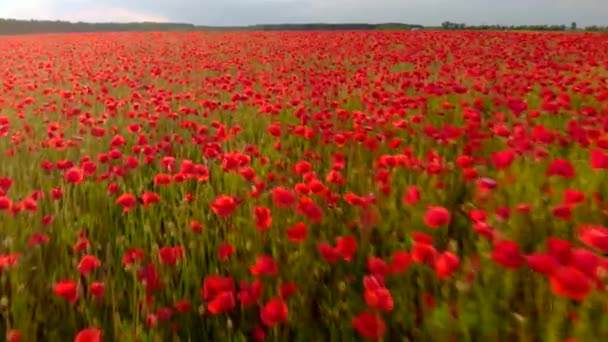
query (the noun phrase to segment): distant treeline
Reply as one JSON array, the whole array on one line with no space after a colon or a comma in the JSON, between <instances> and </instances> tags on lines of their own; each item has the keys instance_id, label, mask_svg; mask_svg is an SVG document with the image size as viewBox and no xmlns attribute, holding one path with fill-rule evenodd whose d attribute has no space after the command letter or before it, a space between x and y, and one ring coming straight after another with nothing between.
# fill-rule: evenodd
<instances>
[{"instance_id":1,"label":"distant treeline","mask_svg":"<svg viewBox=\"0 0 608 342\"><path fill-rule=\"evenodd\" d=\"M260 25L248 26L247 28L252 30L269 31L297 30L297 31L336 30L398 30L419 29L423 29L425 26L420 25L397 23L367 24L356 23L332 24L319 23L317 24L278 24Z\"/></svg>"},{"instance_id":2,"label":"distant treeline","mask_svg":"<svg viewBox=\"0 0 608 342\"><path fill-rule=\"evenodd\" d=\"M513 31L565 31L570 28L565 25L513 25L509 26L505 25L483 25L469 26L465 24L459 24L451 23L447 25L442 25L441 29L452 30L485 30L500 31L504 30Z\"/></svg>"},{"instance_id":3,"label":"distant treeline","mask_svg":"<svg viewBox=\"0 0 608 342\"><path fill-rule=\"evenodd\" d=\"M367 24L350 23L340 24L279 24L223 27L205 26L197 26L192 24L178 23L155 23L151 22L133 23L94 23L40 20L28 20L0 19L0 34L58 33L81 32L121 32L144 31L232 31L236 30L253 31L305 31L326 30L330 31L335 30L377 30L386 29L397 30L420 29L425 28L421 25L415 25L399 23Z\"/></svg>"},{"instance_id":4,"label":"distant treeline","mask_svg":"<svg viewBox=\"0 0 608 342\"><path fill-rule=\"evenodd\" d=\"M96 32L135 31L191 31L196 29L196 25L180 23L153 23L149 22L135 23L94 23L40 20L28 20L0 19L0 34L21 34L44 33Z\"/></svg>"},{"instance_id":5,"label":"distant treeline","mask_svg":"<svg viewBox=\"0 0 608 342\"><path fill-rule=\"evenodd\" d=\"M585 31L595 32L602 31L608 31L608 26L589 26L582 28L578 28L576 22L573 22L569 25L500 25L480 25L470 26L464 23L455 23L447 21L442 23L441 27L437 27L437 29L452 30L487 30L500 31L502 30L515 31Z\"/></svg>"},{"instance_id":6,"label":"distant treeline","mask_svg":"<svg viewBox=\"0 0 608 342\"><path fill-rule=\"evenodd\" d=\"M566 25L524 25L512 26L490 25L481 25L479 26L475 26L467 27L467 29L474 30L498 30L521 31L565 31L569 29Z\"/></svg>"},{"instance_id":7,"label":"distant treeline","mask_svg":"<svg viewBox=\"0 0 608 342\"><path fill-rule=\"evenodd\" d=\"M575 31L598 32L608 32L608 26L589 26L582 28L574 28L564 25L522 25L514 26L492 25L480 25L478 26L467 26L463 29L470 30L497 30L520 31Z\"/></svg>"},{"instance_id":8,"label":"distant treeline","mask_svg":"<svg viewBox=\"0 0 608 342\"><path fill-rule=\"evenodd\" d=\"M222 27L214 26L200 26L184 23L156 23L152 22L130 23L93 23L41 20L28 20L0 19L0 35L44 33L113 32L158 31L327 31L350 30L403 30L426 29L463 30L510 30L533 31L563 31L567 30L608 31L608 26L592 26L581 29L577 29L575 22L569 26L563 25L529 25L517 26L485 25L469 26L463 23L444 22L440 27L425 27L421 25L398 23L388 23L376 24L354 23L333 24L321 23L299 24L269 24L246 26L226 26Z\"/></svg>"}]
</instances>

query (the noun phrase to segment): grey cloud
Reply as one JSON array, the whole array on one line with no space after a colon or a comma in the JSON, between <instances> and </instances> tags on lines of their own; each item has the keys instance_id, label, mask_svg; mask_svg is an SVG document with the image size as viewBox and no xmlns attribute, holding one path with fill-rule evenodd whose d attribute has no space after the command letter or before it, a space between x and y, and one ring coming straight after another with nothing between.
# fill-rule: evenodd
<instances>
[{"instance_id":1,"label":"grey cloud","mask_svg":"<svg viewBox=\"0 0 608 342\"><path fill-rule=\"evenodd\" d=\"M202 0L99 0L95 2L96 8L123 9L131 13L165 18L171 21L187 22L203 25L246 25L262 23L339 22L383 22L392 21L430 25L436 25L446 20L471 24L568 24L575 20L579 25L608 24L608 0L602 0L417 0L220 0L214 1ZM61 18L67 11L78 13L91 7L91 0L34 0L40 2L44 2L50 16ZM98 13L99 20L104 20L103 13ZM25 2L33 0L21 0Z\"/></svg>"}]
</instances>

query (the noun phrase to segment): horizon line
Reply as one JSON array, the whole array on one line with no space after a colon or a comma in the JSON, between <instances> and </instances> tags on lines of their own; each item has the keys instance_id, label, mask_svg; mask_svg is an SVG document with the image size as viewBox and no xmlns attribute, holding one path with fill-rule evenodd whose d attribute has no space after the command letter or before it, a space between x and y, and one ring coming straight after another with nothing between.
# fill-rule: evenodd
<instances>
[{"instance_id":1,"label":"horizon line","mask_svg":"<svg viewBox=\"0 0 608 342\"><path fill-rule=\"evenodd\" d=\"M441 27L441 24L422 24L390 21L382 22L294 22L272 23L262 23L242 25L214 25L196 24L187 22L171 21L101 21L97 22L91 21L76 21L60 19L43 19L37 18L20 19L16 18L0 17L0 20L13 21L20 21L59 22L73 24L81 24L98 25L111 24L115 25L142 24L173 25L180 25L196 27L221 28L244 28L262 26L280 26L303 25L397 25L427 27ZM449 22L453 24L464 24L469 27L490 26L510 26L515 27L538 26L569 26L565 23L541 24L500 24L496 23L468 24L465 22L454 22L446 20L443 22ZM581 26L584 27L603 26L598 24Z\"/></svg>"}]
</instances>

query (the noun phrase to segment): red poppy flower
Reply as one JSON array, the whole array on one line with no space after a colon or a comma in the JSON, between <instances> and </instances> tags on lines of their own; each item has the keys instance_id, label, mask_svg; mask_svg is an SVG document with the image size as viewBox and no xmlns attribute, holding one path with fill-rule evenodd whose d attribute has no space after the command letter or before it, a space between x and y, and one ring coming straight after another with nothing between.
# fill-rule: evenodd
<instances>
[{"instance_id":1,"label":"red poppy flower","mask_svg":"<svg viewBox=\"0 0 608 342\"><path fill-rule=\"evenodd\" d=\"M11 330L7 332L6 341L9 342L20 342L21 338L21 335L19 331L17 330Z\"/></svg>"},{"instance_id":2,"label":"red poppy flower","mask_svg":"<svg viewBox=\"0 0 608 342\"><path fill-rule=\"evenodd\" d=\"M263 255L257 257L254 265L250 267L250 273L255 276L275 276L279 273L278 267L274 260L271 256Z\"/></svg>"},{"instance_id":3,"label":"red poppy flower","mask_svg":"<svg viewBox=\"0 0 608 342\"><path fill-rule=\"evenodd\" d=\"M0 256L0 272L5 269L8 269L14 267L14 266L17 262L19 258L20 254L16 253L15 254L1 255Z\"/></svg>"},{"instance_id":4,"label":"red poppy flower","mask_svg":"<svg viewBox=\"0 0 608 342\"><path fill-rule=\"evenodd\" d=\"M92 295L93 296L98 299L100 299L103 297L105 290L105 284L102 282L92 282L90 286L90 291Z\"/></svg>"},{"instance_id":5,"label":"red poppy flower","mask_svg":"<svg viewBox=\"0 0 608 342\"><path fill-rule=\"evenodd\" d=\"M516 269L521 267L525 261L520 251L519 246L515 242L507 240L497 242L494 246L494 249L491 254L492 259L497 263L506 268L512 269Z\"/></svg>"},{"instance_id":6,"label":"red poppy flower","mask_svg":"<svg viewBox=\"0 0 608 342\"><path fill-rule=\"evenodd\" d=\"M102 332L100 329L94 328L88 328L81 330L76 336L74 342L101 342L102 338Z\"/></svg>"},{"instance_id":7,"label":"red poppy flower","mask_svg":"<svg viewBox=\"0 0 608 342\"><path fill-rule=\"evenodd\" d=\"M233 213L237 206L237 202L236 199L230 196L220 195L211 203L211 207L214 213L219 216L224 218L229 217Z\"/></svg>"},{"instance_id":8,"label":"red poppy flower","mask_svg":"<svg viewBox=\"0 0 608 342\"><path fill-rule=\"evenodd\" d=\"M31 212L36 212L38 209L38 204L36 200L32 198L26 198L20 203L23 209L24 209Z\"/></svg>"},{"instance_id":9,"label":"red poppy flower","mask_svg":"<svg viewBox=\"0 0 608 342\"><path fill-rule=\"evenodd\" d=\"M61 188L53 188L51 191L51 198L55 200L59 200L63 196L63 192Z\"/></svg>"},{"instance_id":10,"label":"red poppy flower","mask_svg":"<svg viewBox=\"0 0 608 342\"><path fill-rule=\"evenodd\" d=\"M230 291L231 292L222 292L215 296L214 298L207 302L207 310L215 315L221 314L229 311L233 309L236 305L235 297L234 292Z\"/></svg>"},{"instance_id":11,"label":"red poppy flower","mask_svg":"<svg viewBox=\"0 0 608 342\"><path fill-rule=\"evenodd\" d=\"M302 175L306 174L312 171L312 167L310 163L305 161L299 161L301 162L297 162L294 169L297 174Z\"/></svg>"},{"instance_id":12,"label":"red poppy flower","mask_svg":"<svg viewBox=\"0 0 608 342\"><path fill-rule=\"evenodd\" d=\"M572 205L581 203L585 201L585 194L582 192L577 190L571 189L565 189L563 197L564 203L568 205Z\"/></svg>"},{"instance_id":13,"label":"red poppy flower","mask_svg":"<svg viewBox=\"0 0 608 342\"><path fill-rule=\"evenodd\" d=\"M97 164L93 163L95 162L88 161L83 163L82 164L82 169L87 176L93 176L95 173L97 169ZM67 177L67 172L66 175Z\"/></svg>"},{"instance_id":14,"label":"red poppy flower","mask_svg":"<svg viewBox=\"0 0 608 342\"><path fill-rule=\"evenodd\" d=\"M413 205L417 203L420 199L421 195L419 190L417 186L409 186L406 190L404 195L402 199L403 203L407 204L408 205Z\"/></svg>"},{"instance_id":15,"label":"red poppy flower","mask_svg":"<svg viewBox=\"0 0 608 342\"><path fill-rule=\"evenodd\" d=\"M176 302L173 307L174 307L175 311L179 313L184 313L188 312L192 309L192 305L189 300L185 299L184 299Z\"/></svg>"},{"instance_id":16,"label":"red poppy flower","mask_svg":"<svg viewBox=\"0 0 608 342\"><path fill-rule=\"evenodd\" d=\"M165 185L169 185L170 184L172 179L171 175L167 174L157 174L154 178L154 184L157 186Z\"/></svg>"},{"instance_id":17,"label":"red poppy flower","mask_svg":"<svg viewBox=\"0 0 608 342\"><path fill-rule=\"evenodd\" d=\"M260 342L265 340L266 338L266 333L263 327L259 326L261 325L256 325L254 328L252 335L253 340L257 342Z\"/></svg>"},{"instance_id":18,"label":"red poppy flower","mask_svg":"<svg viewBox=\"0 0 608 342\"><path fill-rule=\"evenodd\" d=\"M546 172L547 176L559 176L563 178L570 179L574 177L576 173L574 168L570 162L564 159L556 159L551 162Z\"/></svg>"},{"instance_id":19,"label":"red poppy flower","mask_svg":"<svg viewBox=\"0 0 608 342\"><path fill-rule=\"evenodd\" d=\"M281 135L281 128L280 124L276 123L272 123L274 124L269 125L267 130L272 136L276 137L280 137Z\"/></svg>"},{"instance_id":20,"label":"red poppy flower","mask_svg":"<svg viewBox=\"0 0 608 342\"><path fill-rule=\"evenodd\" d=\"M554 237L551 237L547 239L546 243L549 254L558 260L559 264L568 264L572 257L572 245L570 241L566 240L559 239Z\"/></svg>"},{"instance_id":21,"label":"red poppy flower","mask_svg":"<svg viewBox=\"0 0 608 342\"><path fill-rule=\"evenodd\" d=\"M66 172L64 176L65 181L72 184L77 184L81 183L84 179L84 172L81 168L73 167L66 171Z\"/></svg>"},{"instance_id":22,"label":"red poppy flower","mask_svg":"<svg viewBox=\"0 0 608 342\"><path fill-rule=\"evenodd\" d=\"M356 238L351 235L346 236L341 236L336 238L336 249L341 255L344 261L351 262L354 258L356 254L358 245Z\"/></svg>"},{"instance_id":23,"label":"red poppy flower","mask_svg":"<svg viewBox=\"0 0 608 342\"><path fill-rule=\"evenodd\" d=\"M203 229L203 225L200 222L196 221L191 221L190 224L190 229L195 233L201 233Z\"/></svg>"},{"instance_id":24,"label":"red poppy flower","mask_svg":"<svg viewBox=\"0 0 608 342\"><path fill-rule=\"evenodd\" d=\"M600 149L592 149L590 152L591 160L590 162L592 169L608 169L608 154L603 151Z\"/></svg>"},{"instance_id":25,"label":"red poppy flower","mask_svg":"<svg viewBox=\"0 0 608 342\"><path fill-rule=\"evenodd\" d=\"M241 169L240 168L239 173L240 175L247 180L251 182L252 180L253 182L256 177L256 174L254 169L249 167Z\"/></svg>"},{"instance_id":26,"label":"red poppy flower","mask_svg":"<svg viewBox=\"0 0 608 342\"><path fill-rule=\"evenodd\" d=\"M263 324L268 327L272 327L287 320L288 314L288 308L286 303L280 298L273 298L261 308L260 313L260 318Z\"/></svg>"},{"instance_id":27,"label":"red poppy flower","mask_svg":"<svg viewBox=\"0 0 608 342\"><path fill-rule=\"evenodd\" d=\"M373 340L379 340L383 338L386 332L386 326L384 321L381 317L368 312L362 312L357 316L352 319L352 323L357 333L363 337Z\"/></svg>"},{"instance_id":28,"label":"red poppy flower","mask_svg":"<svg viewBox=\"0 0 608 342\"><path fill-rule=\"evenodd\" d=\"M160 199L160 197L157 193L151 192L146 192L142 195L141 199L144 206L148 206L151 204L158 203Z\"/></svg>"},{"instance_id":29,"label":"red poppy flower","mask_svg":"<svg viewBox=\"0 0 608 342\"><path fill-rule=\"evenodd\" d=\"M437 251L431 244L422 242L417 242L413 245L412 252L412 260L416 262L426 264L430 266L434 265L435 259L437 255Z\"/></svg>"},{"instance_id":30,"label":"red poppy flower","mask_svg":"<svg viewBox=\"0 0 608 342\"><path fill-rule=\"evenodd\" d=\"M159 257L162 264L169 265L175 265L180 260L184 258L184 249L180 246L176 246L174 247L170 246L166 246L159 249Z\"/></svg>"},{"instance_id":31,"label":"red poppy flower","mask_svg":"<svg viewBox=\"0 0 608 342\"><path fill-rule=\"evenodd\" d=\"M411 255L406 251L397 251L393 253L391 263L389 267L392 274L393 273L400 273L405 272L408 268L412 260Z\"/></svg>"},{"instance_id":32,"label":"red poppy flower","mask_svg":"<svg viewBox=\"0 0 608 342\"><path fill-rule=\"evenodd\" d=\"M293 295L298 291L298 287L297 284L289 282L290 283L285 283L281 285L280 290L280 297L284 299L286 299Z\"/></svg>"},{"instance_id":33,"label":"red poppy flower","mask_svg":"<svg viewBox=\"0 0 608 342\"><path fill-rule=\"evenodd\" d=\"M588 246L599 250L605 253L608 253L608 229L601 226L585 225L579 229L579 239Z\"/></svg>"},{"instance_id":34,"label":"red poppy flower","mask_svg":"<svg viewBox=\"0 0 608 342\"><path fill-rule=\"evenodd\" d=\"M590 279L582 272L573 267L565 266L556 270L550 277L551 289L553 293L559 296L576 300L581 301L585 299L592 289L592 284Z\"/></svg>"},{"instance_id":35,"label":"red poppy flower","mask_svg":"<svg viewBox=\"0 0 608 342\"><path fill-rule=\"evenodd\" d=\"M296 198L293 192L287 188L281 187L277 187L272 190L272 196L274 205L280 208L287 208L291 207L295 204Z\"/></svg>"},{"instance_id":36,"label":"red poppy flower","mask_svg":"<svg viewBox=\"0 0 608 342\"><path fill-rule=\"evenodd\" d=\"M323 212L321 208L309 198L305 197L300 200L297 208L298 212L306 216L310 220L314 223L320 223L323 218Z\"/></svg>"},{"instance_id":37,"label":"red poppy flower","mask_svg":"<svg viewBox=\"0 0 608 342\"><path fill-rule=\"evenodd\" d=\"M78 271L85 276L89 274L95 269L101 266L101 261L96 257L92 255L85 255L81 260L78 266Z\"/></svg>"},{"instance_id":38,"label":"red poppy flower","mask_svg":"<svg viewBox=\"0 0 608 342\"><path fill-rule=\"evenodd\" d=\"M560 266L557 260L552 256L548 254L542 254L532 254L525 257L529 267L534 271L546 275L550 275Z\"/></svg>"},{"instance_id":39,"label":"red poppy flower","mask_svg":"<svg viewBox=\"0 0 608 342\"><path fill-rule=\"evenodd\" d=\"M61 281L56 283L54 287L54 293L59 296L63 297L71 303L76 303L79 297L78 292L78 286L76 282L69 280Z\"/></svg>"},{"instance_id":40,"label":"red poppy flower","mask_svg":"<svg viewBox=\"0 0 608 342\"><path fill-rule=\"evenodd\" d=\"M228 260L234 253L235 249L233 245L227 242L225 242L220 245L218 249L218 254L219 260L224 261Z\"/></svg>"},{"instance_id":41,"label":"red poppy flower","mask_svg":"<svg viewBox=\"0 0 608 342\"><path fill-rule=\"evenodd\" d=\"M435 261L435 271L439 279L444 280L450 277L458 268L460 264L459 258L455 255L449 252L445 252L440 254Z\"/></svg>"},{"instance_id":42,"label":"red poppy flower","mask_svg":"<svg viewBox=\"0 0 608 342\"><path fill-rule=\"evenodd\" d=\"M389 265L382 259L378 257L369 256L367 260L366 267L367 265L367 270L373 275L377 277L381 278L388 274L390 270Z\"/></svg>"},{"instance_id":43,"label":"red poppy flower","mask_svg":"<svg viewBox=\"0 0 608 342\"><path fill-rule=\"evenodd\" d=\"M307 229L306 225L302 222L300 222L286 230L286 233L289 241L296 243L302 242L306 239L307 235Z\"/></svg>"},{"instance_id":44,"label":"red poppy flower","mask_svg":"<svg viewBox=\"0 0 608 342\"><path fill-rule=\"evenodd\" d=\"M427 210L424 216L424 223L430 228L438 228L449 224L451 220L451 216L448 210L442 207L436 206L430 206Z\"/></svg>"},{"instance_id":45,"label":"red poppy flower","mask_svg":"<svg viewBox=\"0 0 608 342\"><path fill-rule=\"evenodd\" d=\"M268 230L272 224L272 217L270 208L259 206L254 207L254 216L256 228L260 232Z\"/></svg>"},{"instance_id":46,"label":"red poppy flower","mask_svg":"<svg viewBox=\"0 0 608 342\"><path fill-rule=\"evenodd\" d=\"M325 261L331 264L338 262L340 255L339 251L337 249L326 243L322 243L317 245L317 247L320 254Z\"/></svg>"},{"instance_id":47,"label":"red poppy flower","mask_svg":"<svg viewBox=\"0 0 608 342\"><path fill-rule=\"evenodd\" d=\"M120 190L120 188L118 184L113 182L111 183L109 183L107 188L107 192L109 195L113 195L117 194Z\"/></svg>"},{"instance_id":48,"label":"red poppy flower","mask_svg":"<svg viewBox=\"0 0 608 342\"><path fill-rule=\"evenodd\" d=\"M54 217L50 215L46 215L42 217L41 223L44 227L48 227L49 226L53 223L54 219Z\"/></svg>"},{"instance_id":49,"label":"red poppy flower","mask_svg":"<svg viewBox=\"0 0 608 342\"><path fill-rule=\"evenodd\" d=\"M159 308L156 312L156 317L158 317L158 320L161 321L167 321L171 319L171 316L173 316L173 309L165 307L161 308Z\"/></svg>"},{"instance_id":50,"label":"red poppy flower","mask_svg":"<svg viewBox=\"0 0 608 342\"><path fill-rule=\"evenodd\" d=\"M366 303L370 308L383 311L388 312L392 311L394 307L394 303L392 295L390 291L373 276L366 276L364 279L364 298Z\"/></svg>"},{"instance_id":51,"label":"red poppy flower","mask_svg":"<svg viewBox=\"0 0 608 342\"><path fill-rule=\"evenodd\" d=\"M136 248L134 248L126 251L123 256L122 261L125 266L128 266L132 264L140 261L144 259L145 255L144 251L140 249Z\"/></svg>"},{"instance_id":52,"label":"red poppy flower","mask_svg":"<svg viewBox=\"0 0 608 342\"><path fill-rule=\"evenodd\" d=\"M209 300L216 296L220 293L225 292L234 292L234 288L235 288L233 279L231 277L227 277L216 275L213 275L205 277L201 291L201 297L205 300Z\"/></svg>"},{"instance_id":53,"label":"red poppy flower","mask_svg":"<svg viewBox=\"0 0 608 342\"><path fill-rule=\"evenodd\" d=\"M240 285L240 289L238 294L238 298L240 302L242 307L248 306L255 305L262 294L263 288L263 284L261 280L257 279L250 284L244 281Z\"/></svg>"},{"instance_id":54,"label":"red poppy flower","mask_svg":"<svg viewBox=\"0 0 608 342\"><path fill-rule=\"evenodd\" d=\"M494 152L492 155L492 161L496 169L502 170L506 169L511 165L515 158L515 152L511 150L505 150L507 151Z\"/></svg>"},{"instance_id":55,"label":"red poppy flower","mask_svg":"<svg viewBox=\"0 0 608 342\"><path fill-rule=\"evenodd\" d=\"M0 210L9 210L12 208L13 204L11 200L8 197L4 196L0 196Z\"/></svg>"},{"instance_id":56,"label":"red poppy flower","mask_svg":"<svg viewBox=\"0 0 608 342\"><path fill-rule=\"evenodd\" d=\"M571 205L564 204L560 204L553 207L552 212L553 216L554 216L561 219L565 221L569 221L571 219L573 214Z\"/></svg>"},{"instance_id":57,"label":"red poppy flower","mask_svg":"<svg viewBox=\"0 0 608 342\"><path fill-rule=\"evenodd\" d=\"M137 204L137 200L136 200L135 196L129 193L124 193L119 197L117 198L116 203L123 207L123 212L127 212L134 208Z\"/></svg>"},{"instance_id":58,"label":"red poppy flower","mask_svg":"<svg viewBox=\"0 0 608 342\"><path fill-rule=\"evenodd\" d=\"M49 243L50 239L51 238L47 235L43 233L34 233L30 238L28 242L28 246L30 247L34 247L35 246Z\"/></svg>"}]
</instances>

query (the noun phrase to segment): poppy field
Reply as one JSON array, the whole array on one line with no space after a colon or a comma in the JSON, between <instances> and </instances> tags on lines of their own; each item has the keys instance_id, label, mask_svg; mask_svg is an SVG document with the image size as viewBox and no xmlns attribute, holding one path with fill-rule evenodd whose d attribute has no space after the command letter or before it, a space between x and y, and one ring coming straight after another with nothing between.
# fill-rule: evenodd
<instances>
[{"instance_id":1,"label":"poppy field","mask_svg":"<svg viewBox=\"0 0 608 342\"><path fill-rule=\"evenodd\" d=\"M604 341L608 340L608 35L581 33L451 32L416 31L412 32L129 33L41 35L0 37L0 332L9 341Z\"/></svg>"}]
</instances>

